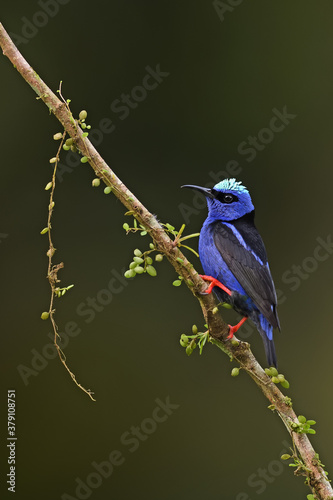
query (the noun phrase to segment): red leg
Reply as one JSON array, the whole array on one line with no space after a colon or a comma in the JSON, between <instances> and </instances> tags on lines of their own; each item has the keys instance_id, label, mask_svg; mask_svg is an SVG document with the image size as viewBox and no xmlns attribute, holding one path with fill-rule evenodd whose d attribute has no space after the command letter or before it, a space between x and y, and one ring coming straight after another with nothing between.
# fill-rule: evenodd
<instances>
[{"instance_id":1,"label":"red leg","mask_svg":"<svg viewBox=\"0 0 333 500\"><path fill-rule=\"evenodd\" d=\"M204 294L210 294L211 292L215 285L223 290L230 296L232 295L232 292L219 281L216 279L210 276L202 275L199 276L206 281L209 281L210 283L209 287L208 288Z\"/></svg>"},{"instance_id":2,"label":"red leg","mask_svg":"<svg viewBox=\"0 0 333 500\"><path fill-rule=\"evenodd\" d=\"M229 327L229 334L227 337L227 339L231 339L238 330L244 323L248 318L247 317L243 317L241 321L237 324L234 326L228 325Z\"/></svg>"}]
</instances>

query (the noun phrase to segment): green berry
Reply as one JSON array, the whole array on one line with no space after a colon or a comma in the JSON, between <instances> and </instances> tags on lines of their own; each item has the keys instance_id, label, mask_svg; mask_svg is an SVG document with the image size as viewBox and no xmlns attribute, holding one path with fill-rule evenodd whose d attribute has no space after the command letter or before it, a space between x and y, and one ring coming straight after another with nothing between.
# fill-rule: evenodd
<instances>
[{"instance_id":1,"label":"green berry","mask_svg":"<svg viewBox=\"0 0 333 500\"><path fill-rule=\"evenodd\" d=\"M82 162L80 163L87 163L88 161L88 157L86 156L82 156L80 161Z\"/></svg>"},{"instance_id":2,"label":"green berry","mask_svg":"<svg viewBox=\"0 0 333 500\"><path fill-rule=\"evenodd\" d=\"M239 346L240 344L240 342L238 340L234 339L232 339L231 342L232 345L235 346Z\"/></svg>"},{"instance_id":3,"label":"green berry","mask_svg":"<svg viewBox=\"0 0 333 500\"><path fill-rule=\"evenodd\" d=\"M65 142L65 143L67 146L71 146L73 143L73 138L69 137L71 138L68 138Z\"/></svg>"},{"instance_id":4,"label":"green berry","mask_svg":"<svg viewBox=\"0 0 333 500\"><path fill-rule=\"evenodd\" d=\"M235 377L238 376L240 371L239 368L236 367L232 369L231 374L234 378Z\"/></svg>"},{"instance_id":5,"label":"green berry","mask_svg":"<svg viewBox=\"0 0 333 500\"><path fill-rule=\"evenodd\" d=\"M142 253L139 249L135 249L134 251L134 255L137 257L141 257Z\"/></svg>"},{"instance_id":6,"label":"green berry","mask_svg":"<svg viewBox=\"0 0 333 500\"><path fill-rule=\"evenodd\" d=\"M285 378L283 374L278 374L277 377L278 378L280 382L284 382L285 380Z\"/></svg>"},{"instance_id":7,"label":"green berry","mask_svg":"<svg viewBox=\"0 0 333 500\"><path fill-rule=\"evenodd\" d=\"M124 230L128 231L130 228L128 224L129 223L124 223L122 227L123 227Z\"/></svg>"},{"instance_id":8,"label":"green berry","mask_svg":"<svg viewBox=\"0 0 333 500\"><path fill-rule=\"evenodd\" d=\"M153 277L157 275L156 269L151 265L149 265L146 267L146 271L147 271L149 275Z\"/></svg>"},{"instance_id":9,"label":"green berry","mask_svg":"<svg viewBox=\"0 0 333 500\"><path fill-rule=\"evenodd\" d=\"M152 251L153 249L154 251L155 247L153 243L150 243L149 246Z\"/></svg>"},{"instance_id":10,"label":"green berry","mask_svg":"<svg viewBox=\"0 0 333 500\"><path fill-rule=\"evenodd\" d=\"M71 149L69 145L68 147L65 143L63 146L63 148L65 151L69 151Z\"/></svg>"},{"instance_id":11,"label":"green berry","mask_svg":"<svg viewBox=\"0 0 333 500\"><path fill-rule=\"evenodd\" d=\"M144 273L144 268L140 266L136 266L135 268L135 272L138 274L140 274Z\"/></svg>"},{"instance_id":12,"label":"green berry","mask_svg":"<svg viewBox=\"0 0 333 500\"><path fill-rule=\"evenodd\" d=\"M212 312L214 315L218 313L218 307L214 307L212 311Z\"/></svg>"},{"instance_id":13,"label":"green berry","mask_svg":"<svg viewBox=\"0 0 333 500\"><path fill-rule=\"evenodd\" d=\"M272 382L276 384L280 383L280 380L275 376L272 377Z\"/></svg>"},{"instance_id":14,"label":"green berry","mask_svg":"<svg viewBox=\"0 0 333 500\"><path fill-rule=\"evenodd\" d=\"M131 270L127 270L124 274L124 275L126 278L130 278L135 277L136 273L132 268Z\"/></svg>"},{"instance_id":15,"label":"green berry","mask_svg":"<svg viewBox=\"0 0 333 500\"><path fill-rule=\"evenodd\" d=\"M54 134L53 137L54 140L61 140L63 135L63 134L59 132L59 133Z\"/></svg>"},{"instance_id":16,"label":"green berry","mask_svg":"<svg viewBox=\"0 0 333 500\"><path fill-rule=\"evenodd\" d=\"M184 334L181 335L181 339L184 343L188 344L189 340L188 336Z\"/></svg>"},{"instance_id":17,"label":"green berry","mask_svg":"<svg viewBox=\"0 0 333 500\"><path fill-rule=\"evenodd\" d=\"M41 315L41 319L43 320L47 320L49 317L49 312L43 312Z\"/></svg>"},{"instance_id":18,"label":"green berry","mask_svg":"<svg viewBox=\"0 0 333 500\"><path fill-rule=\"evenodd\" d=\"M110 194L112 192L112 188L109 186L108 186L104 188L104 194Z\"/></svg>"},{"instance_id":19,"label":"green berry","mask_svg":"<svg viewBox=\"0 0 333 500\"><path fill-rule=\"evenodd\" d=\"M129 266L129 269L135 269L138 265L139 264L135 262L131 262Z\"/></svg>"},{"instance_id":20,"label":"green berry","mask_svg":"<svg viewBox=\"0 0 333 500\"><path fill-rule=\"evenodd\" d=\"M198 332L198 329L196 325L194 325L196 324L192 325L192 331L195 336Z\"/></svg>"},{"instance_id":21,"label":"green berry","mask_svg":"<svg viewBox=\"0 0 333 500\"><path fill-rule=\"evenodd\" d=\"M153 262L152 258L150 257L146 257L146 263L149 265L151 265Z\"/></svg>"},{"instance_id":22,"label":"green berry","mask_svg":"<svg viewBox=\"0 0 333 500\"><path fill-rule=\"evenodd\" d=\"M162 254L158 254L155 256L155 260L158 262L161 262L163 260L163 256Z\"/></svg>"},{"instance_id":23,"label":"green berry","mask_svg":"<svg viewBox=\"0 0 333 500\"><path fill-rule=\"evenodd\" d=\"M85 110L81 110L83 111L80 111L79 115L79 119L82 121L84 121L87 117L87 111Z\"/></svg>"},{"instance_id":24,"label":"green berry","mask_svg":"<svg viewBox=\"0 0 333 500\"><path fill-rule=\"evenodd\" d=\"M52 163L56 163L57 159L57 157L54 157L50 159L49 162L49 163L54 164Z\"/></svg>"},{"instance_id":25,"label":"green berry","mask_svg":"<svg viewBox=\"0 0 333 500\"><path fill-rule=\"evenodd\" d=\"M183 347L187 347L188 343L184 342L181 338L180 341L180 345Z\"/></svg>"},{"instance_id":26,"label":"green berry","mask_svg":"<svg viewBox=\"0 0 333 500\"><path fill-rule=\"evenodd\" d=\"M133 261L137 263L138 264L142 264L144 261L145 260L140 257L134 256Z\"/></svg>"},{"instance_id":27,"label":"green berry","mask_svg":"<svg viewBox=\"0 0 333 500\"><path fill-rule=\"evenodd\" d=\"M192 354L193 350L190 345L186 347L186 354L189 356Z\"/></svg>"},{"instance_id":28,"label":"green berry","mask_svg":"<svg viewBox=\"0 0 333 500\"><path fill-rule=\"evenodd\" d=\"M92 186L95 187L101 186L100 185L100 179L98 178L94 178L92 182Z\"/></svg>"},{"instance_id":29,"label":"green berry","mask_svg":"<svg viewBox=\"0 0 333 500\"><path fill-rule=\"evenodd\" d=\"M88 126L84 123L81 123L81 127L82 129L86 129L87 127Z\"/></svg>"},{"instance_id":30,"label":"green berry","mask_svg":"<svg viewBox=\"0 0 333 500\"><path fill-rule=\"evenodd\" d=\"M181 285L182 281L180 280L174 280L172 284L177 287Z\"/></svg>"}]
</instances>

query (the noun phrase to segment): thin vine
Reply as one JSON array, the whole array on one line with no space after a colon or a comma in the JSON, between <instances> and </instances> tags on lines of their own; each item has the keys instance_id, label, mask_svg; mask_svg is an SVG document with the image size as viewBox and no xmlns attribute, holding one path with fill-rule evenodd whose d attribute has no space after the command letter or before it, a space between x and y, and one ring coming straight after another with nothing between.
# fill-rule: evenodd
<instances>
[{"instance_id":1,"label":"thin vine","mask_svg":"<svg viewBox=\"0 0 333 500\"><path fill-rule=\"evenodd\" d=\"M52 259L56 250L53 243L52 236L52 228L51 221L55 204L54 199L54 195L56 183L56 174L61 152L65 144L66 130L62 133L58 133L53 136L54 139L61 141L55 157L50 159L50 163L54 165L52 180L46 185L45 190L50 190L50 197L49 201L47 226L41 231L41 234L48 234L49 248L47 252L48 261L47 278L49 282L51 290L49 309L41 314L41 318L44 320L50 319L52 325L54 336L54 344L61 362L70 375L75 384L94 401L93 393L90 389L86 389L77 381L75 376L68 366L65 355L59 344L60 337L57 324L55 320L55 314L54 301L56 297L60 298L70 289L75 285L71 285L61 288L59 287L60 279L58 279L58 272L64 267L64 263L54 264ZM65 101L61 94L61 83L60 81L59 94L69 110L69 101Z\"/></svg>"}]
</instances>

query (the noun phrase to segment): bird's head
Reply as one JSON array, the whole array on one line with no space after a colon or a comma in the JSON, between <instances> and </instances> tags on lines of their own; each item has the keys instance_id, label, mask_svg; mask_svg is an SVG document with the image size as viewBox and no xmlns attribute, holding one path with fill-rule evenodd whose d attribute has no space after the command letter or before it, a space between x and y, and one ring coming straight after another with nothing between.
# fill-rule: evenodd
<instances>
[{"instance_id":1,"label":"bird's head","mask_svg":"<svg viewBox=\"0 0 333 500\"><path fill-rule=\"evenodd\" d=\"M225 179L217 184L212 188L208 188L192 185L185 185L181 187L191 188L203 193L206 196L209 214L211 218L227 221L235 220L254 210L254 207L248 190L243 186L241 182L237 182L236 179Z\"/></svg>"}]
</instances>

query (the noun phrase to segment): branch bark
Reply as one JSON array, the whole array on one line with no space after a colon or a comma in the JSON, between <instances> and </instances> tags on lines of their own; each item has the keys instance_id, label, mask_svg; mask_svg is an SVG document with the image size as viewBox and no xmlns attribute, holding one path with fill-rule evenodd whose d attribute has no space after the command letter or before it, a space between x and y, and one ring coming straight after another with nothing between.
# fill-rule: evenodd
<instances>
[{"instance_id":1,"label":"branch bark","mask_svg":"<svg viewBox=\"0 0 333 500\"><path fill-rule=\"evenodd\" d=\"M216 302L213 295L201 295L207 287L206 283L202 280L192 265L166 233L155 217L120 180L99 154L88 138L84 137L83 133L65 103L60 100L43 81L23 57L12 41L0 22L0 45L4 54L62 125L81 153L86 156L96 175L103 180L106 185L111 187L115 195L128 210L132 211L134 216L146 229L152 238L157 249L165 255L178 274L182 276L189 289L199 301L205 320L208 325L212 342L231 357L238 361L241 368L248 373L274 408L284 423L297 449L303 465L294 472L306 476L308 484L316 498L323 500L333 500L333 489L306 434L298 433L293 430L292 425L299 425L298 419L292 407L290 398L286 397L271 380L257 361L251 351L248 343L239 341L238 346L225 339L228 334L228 327L220 315L213 312Z\"/></svg>"}]
</instances>

